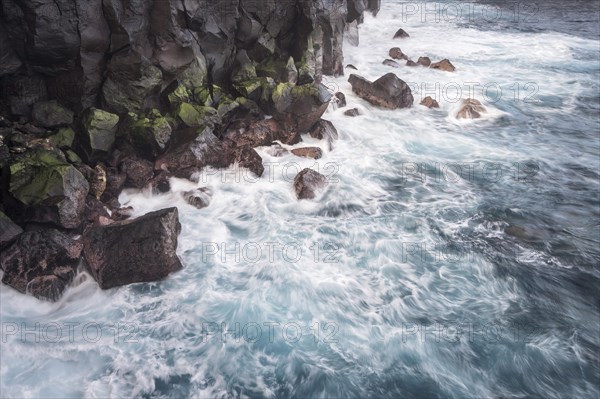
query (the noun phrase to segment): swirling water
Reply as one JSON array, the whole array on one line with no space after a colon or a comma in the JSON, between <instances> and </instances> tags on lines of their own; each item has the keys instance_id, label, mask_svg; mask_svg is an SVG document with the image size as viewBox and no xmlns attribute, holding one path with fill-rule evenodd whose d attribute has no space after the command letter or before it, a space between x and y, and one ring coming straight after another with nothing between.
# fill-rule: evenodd
<instances>
[{"instance_id":1,"label":"swirling water","mask_svg":"<svg viewBox=\"0 0 600 399\"><path fill-rule=\"evenodd\" d=\"M307 143L321 146L326 156L317 162L286 156L278 159L259 149L268 166L265 176L256 182L239 171L205 173L199 184L177 181L169 195L124 192L121 201L134 207L137 213L178 205L183 229L178 250L186 269L159 283L133 285L102 292L85 272L58 303L42 303L3 286L0 293L2 322L1 397L392 397L599 397L599 181L599 45L597 31L549 12L535 21L513 20L508 7L502 19L481 19L478 9L484 3L470 3L476 12L473 18L425 20L402 2L385 2L378 18L366 17L359 47L346 46L346 59L372 80L391 70L414 88L416 103L425 95L437 95L441 108L435 111L419 106L394 112L375 108L353 95L346 78L328 79L327 84L346 93L349 105L363 112L357 119L343 116L344 109L330 109L325 117L336 124L341 136L332 152L322 143L306 137ZM296 201L290 181L298 167L312 167L329 176L329 189L315 201ZM394 44L413 57L449 58L458 69L453 73L405 67L395 70L380 64ZM491 112L479 121L460 122L453 118L457 97L467 98L469 87ZM200 211L184 203L179 192L195 186L209 186L214 193L211 206ZM394 43L390 38L401 25L412 38ZM597 2L578 2L574 7L597 7ZM426 3L431 9L448 3ZM554 10L548 1L538 7ZM580 12L597 21L597 14Z\"/></svg>"}]
</instances>

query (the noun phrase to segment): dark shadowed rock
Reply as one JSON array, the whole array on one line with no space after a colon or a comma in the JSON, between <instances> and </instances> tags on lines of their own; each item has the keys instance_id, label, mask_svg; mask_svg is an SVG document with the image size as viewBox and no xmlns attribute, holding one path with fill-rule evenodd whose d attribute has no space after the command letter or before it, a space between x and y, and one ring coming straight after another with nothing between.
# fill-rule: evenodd
<instances>
[{"instance_id":1,"label":"dark shadowed rock","mask_svg":"<svg viewBox=\"0 0 600 399\"><path fill-rule=\"evenodd\" d=\"M120 118L116 115L96 108L92 108L84 115L82 123L83 134L82 139L83 148L89 160L94 161L104 159L109 156L115 142L117 129Z\"/></svg>"},{"instance_id":2,"label":"dark shadowed rock","mask_svg":"<svg viewBox=\"0 0 600 399\"><path fill-rule=\"evenodd\" d=\"M299 86L294 86L288 83L283 83L278 85L272 95L272 99L275 113L274 118L281 121L290 131L294 131L298 133L305 133L319 120L326 110L328 106L332 96L324 85L320 84L314 84ZM285 141L286 144L293 144L288 141Z\"/></svg>"},{"instance_id":3,"label":"dark shadowed rock","mask_svg":"<svg viewBox=\"0 0 600 399\"><path fill-rule=\"evenodd\" d=\"M151 162L134 156L130 156L123 160L121 164L121 170L126 176L125 186L140 189L144 188L154 176L154 166Z\"/></svg>"},{"instance_id":4,"label":"dark shadowed rock","mask_svg":"<svg viewBox=\"0 0 600 399\"><path fill-rule=\"evenodd\" d=\"M253 148L249 147L243 147L235 150L235 162L237 162L240 167L246 168L253 172L257 177L261 177L264 172L264 168L261 157Z\"/></svg>"},{"instance_id":5,"label":"dark shadowed rock","mask_svg":"<svg viewBox=\"0 0 600 399\"><path fill-rule=\"evenodd\" d=\"M140 282L148 282L161 280L165 278L171 273L182 269L181 263L176 253L178 237L181 230L177 208L169 208L148 214L136 219L117 222L107 226L96 226L87 231L83 238L84 248L84 255L91 273L103 289Z\"/></svg>"},{"instance_id":6,"label":"dark shadowed rock","mask_svg":"<svg viewBox=\"0 0 600 399\"><path fill-rule=\"evenodd\" d=\"M19 216L25 221L53 223L66 228L77 228L81 223L85 205L85 199L89 190L89 185L85 177L73 166L66 162L63 155L51 150L39 148L26 154L10 165L10 182L9 191L25 208Z\"/></svg>"},{"instance_id":7,"label":"dark shadowed rock","mask_svg":"<svg viewBox=\"0 0 600 399\"><path fill-rule=\"evenodd\" d=\"M320 159L322 156L322 151L320 148L316 147L305 147L301 148L293 149L292 152L295 155L301 157L316 159Z\"/></svg>"},{"instance_id":8,"label":"dark shadowed rock","mask_svg":"<svg viewBox=\"0 0 600 399\"><path fill-rule=\"evenodd\" d=\"M439 104L436 100L429 96L427 96L422 100L420 104L429 108L439 108Z\"/></svg>"},{"instance_id":9,"label":"dark shadowed rock","mask_svg":"<svg viewBox=\"0 0 600 399\"><path fill-rule=\"evenodd\" d=\"M298 199L314 199L320 190L321 192L327 185L327 180L325 176L309 168L303 170L295 177L294 184L294 188Z\"/></svg>"},{"instance_id":10,"label":"dark shadowed rock","mask_svg":"<svg viewBox=\"0 0 600 399\"><path fill-rule=\"evenodd\" d=\"M420 65L411 60L408 60L406 64L406 66L413 67Z\"/></svg>"},{"instance_id":11,"label":"dark shadowed rock","mask_svg":"<svg viewBox=\"0 0 600 399\"><path fill-rule=\"evenodd\" d=\"M154 159L165 151L171 137L172 127L168 119L156 111L146 117L140 118L131 125L129 135L131 144L135 148L139 155L147 159Z\"/></svg>"},{"instance_id":12,"label":"dark shadowed rock","mask_svg":"<svg viewBox=\"0 0 600 399\"><path fill-rule=\"evenodd\" d=\"M276 119L264 119L253 123L247 128L228 132L225 137L229 140L233 141L237 147L242 147L247 146L254 147L270 145L273 141L278 139L282 136L283 126Z\"/></svg>"},{"instance_id":13,"label":"dark shadowed rock","mask_svg":"<svg viewBox=\"0 0 600 399\"><path fill-rule=\"evenodd\" d=\"M404 38L409 38L410 36L405 30L401 29L399 29L394 35L393 39Z\"/></svg>"},{"instance_id":14,"label":"dark shadowed rock","mask_svg":"<svg viewBox=\"0 0 600 399\"><path fill-rule=\"evenodd\" d=\"M73 119L74 115L72 111L62 106L57 101L53 100L52 101L38 102L33 106L32 115L33 121L38 125L47 128L51 128L63 126L67 126L73 123Z\"/></svg>"},{"instance_id":15,"label":"dark shadowed rock","mask_svg":"<svg viewBox=\"0 0 600 399\"><path fill-rule=\"evenodd\" d=\"M344 112L344 115L350 117L356 117L361 115L360 110L359 112L358 108L352 108L354 109L350 109Z\"/></svg>"},{"instance_id":16,"label":"dark shadowed rock","mask_svg":"<svg viewBox=\"0 0 600 399\"><path fill-rule=\"evenodd\" d=\"M208 188L204 187L205 188L200 188L195 190L189 191L182 193L184 200L189 204L193 206L198 209L202 209L209 206L212 195L212 191Z\"/></svg>"},{"instance_id":17,"label":"dark shadowed rock","mask_svg":"<svg viewBox=\"0 0 600 399\"><path fill-rule=\"evenodd\" d=\"M276 143L268 148L266 151L268 154L274 157L280 157L288 154L290 152L282 146L280 144Z\"/></svg>"},{"instance_id":18,"label":"dark shadowed rock","mask_svg":"<svg viewBox=\"0 0 600 399\"><path fill-rule=\"evenodd\" d=\"M331 122L327 120L321 119L311 130L309 133L311 137L321 140L327 140L330 151L333 147L333 142L339 138L339 135L336 128Z\"/></svg>"},{"instance_id":19,"label":"dark shadowed rock","mask_svg":"<svg viewBox=\"0 0 600 399\"><path fill-rule=\"evenodd\" d=\"M358 70L358 68L357 68L353 65L352 64L348 64L347 66L346 64L346 69Z\"/></svg>"},{"instance_id":20,"label":"dark shadowed rock","mask_svg":"<svg viewBox=\"0 0 600 399\"><path fill-rule=\"evenodd\" d=\"M334 96L335 98L337 103L337 107L340 108L346 107L347 103L345 94L341 92L337 92Z\"/></svg>"},{"instance_id":21,"label":"dark shadowed rock","mask_svg":"<svg viewBox=\"0 0 600 399\"><path fill-rule=\"evenodd\" d=\"M375 81L371 82L364 78L354 74L350 75L349 81L352 86L353 91L362 98L375 105L391 109L410 107L413 103L413 97L410 89L407 84L392 73L388 73Z\"/></svg>"},{"instance_id":22,"label":"dark shadowed rock","mask_svg":"<svg viewBox=\"0 0 600 399\"><path fill-rule=\"evenodd\" d=\"M388 66L396 68L398 68L401 66L397 62L390 59L385 59L382 64Z\"/></svg>"},{"instance_id":23,"label":"dark shadowed rock","mask_svg":"<svg viewBox=\"0 0 600 399\"><path fill-rule=\"evenodd\" d=\"M444 59L444 60L434 63L430 65L430 68L435 69L451 72L455 71L456 68L454 67L448 59Z\"/></svg>"},{"instance_id":24,"label":"dark shadowed rock","mask_svg":"<svg viewBox=\"0 0 600 399\"><path fill-rule=\"evenodd\" d=\"M2 282L23 293L27 293L39 298L53 301L58 300L67 286L72 281L78 266L83 243L75 241L58 230L48 229L43 230L31 231L21 234L13 244L1 253L0 260L0 265L4 272Z\"/></svg>"},{"instance_id":25,"label":"dark shadowed rock","mask_svg":"<svg viewBox=\"0 0 600 399\"><path fill-rule=\"evenodd\" d=\"M12 242L24 231L2 212L0 210L0 249L4 248Z\"/></svg>"},{"instance_id":26,"label":"dark shadowed rock","mask_svg":"<svg viewBox=\"0 0 600 399\"><path fill-rule=\"evenodd\" d=\"M405 55L399 47L393 47L395 48L391 48L389 52L389 55L391 58L399 60L399 59L403 59L407 60L408 58L409 57Z\"/></svg>"},{"instance_id":27,"label":"dark shadowed rock","mask_svg":"<svg viewBox=\"0 0 600 399\"><path fill-rule=\"evenodd\" d=\"M461 105L461 109L459 111L456 116L459 119L476 119L481 117L481 114L487 112L486 108L479 101L475 99L468 98L462 101Z\"/></svg>"},{"instance_id":28,"label":"dark shadowed rock","mask_svg":"<svg viewBox=\"0 0 600 399\"><path fill-rule=\"evenodd\" d=\"M423 66L428 67L431 65L431 59L428 57L419 57L417 63Z\"/></svg>"}]
</instances>

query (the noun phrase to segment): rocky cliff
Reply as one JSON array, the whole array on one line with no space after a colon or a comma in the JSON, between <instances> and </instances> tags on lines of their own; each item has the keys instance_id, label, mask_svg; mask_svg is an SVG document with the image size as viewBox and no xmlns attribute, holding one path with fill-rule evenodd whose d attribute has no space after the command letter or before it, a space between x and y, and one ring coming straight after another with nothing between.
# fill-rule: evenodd
<instances>
[{"instance_id":1,"label":"rocky cliff","mask_svg":"<svg viewBox=\"0 0 600 399\"><path fill-rule=\"evenodd\" d=\"M342 40L346 26L360 20L365 10L378 11L379 0L3 0L0 18L0 74L4 112L26 117L35 102L49 98L57 100L78 112L95 105L115 113L138 112L160 105L160 94L175 80L192 80L195 86L216 84L228 90L233 88L232 74L249 62L262 63L271 62L261 74L266 75L274 62L293 60L293 64L304 77L343 74Z\"/></svg>"}]
</instances>

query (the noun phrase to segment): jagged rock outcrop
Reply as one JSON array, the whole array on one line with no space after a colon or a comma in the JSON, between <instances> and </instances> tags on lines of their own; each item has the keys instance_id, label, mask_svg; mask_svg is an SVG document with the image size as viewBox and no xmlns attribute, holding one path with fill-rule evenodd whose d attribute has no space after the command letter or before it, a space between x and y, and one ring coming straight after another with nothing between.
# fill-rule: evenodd
<instances>
[{"instance_id":1,"label":"jagged rock outcrop","mask_svg":"<svg viewBox=\"0 0 600 399\"><path fill-rule=\"evenodd\" d=\"M153 0L4 0L0 17L0 76L3 86L19 86L11 97L13 112L26 115L34 103L48 98L58 100L78 112L95 105L115 113L140 112L158 105L161 91L174 81L179 81L192 91L206 84L229 85L238 53L244 51L252 62L260 63L269 58L283 62L294 79L301 79L307 70L318 77L322 74L343 75L342 44L347 24L362 21L364 11L378 12L381 0L333 0L323 1L301 0L268 1L244 0ZM14 84L15 79L24 79L24 83Z\"/></svg>"},{"instance_id":2,"label":"jagged rock outcrop","mask_svg":"<svg viewBox=\"0 0 600 399\"><path fill-rule=\"evenodd\" d=\"M354 74L350 75L349 81L352 86L353 91L359 96L372 104L386 108L392 109L403 108L412 106L414 100L410 88L407 84L392 73L388 73L375 81L371 82L364 78Z\"/></svg>"}]
</instances>

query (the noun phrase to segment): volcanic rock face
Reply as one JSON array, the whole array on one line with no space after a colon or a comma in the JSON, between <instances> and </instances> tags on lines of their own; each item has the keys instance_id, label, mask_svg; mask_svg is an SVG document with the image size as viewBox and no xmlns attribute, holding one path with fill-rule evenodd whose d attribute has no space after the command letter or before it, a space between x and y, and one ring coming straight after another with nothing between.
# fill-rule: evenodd
<instances>
[{"instance_id":1,"label":"volcanic rock face","mask_svg":"<svg viewBox=\"0 0 600 399\"><path fill-rule=\"evenodd\" d=\"M34 98L25 101L26 93L16 96L14 107L19 112L28 112L33 104L47 96L69 105L78 112L102 101L102 108L115 113L139 112L150 107L156 101L161 90L174 80L184 81L188 88L197 88L207 82L226 83L234 69L238 52L244 50L252 62L261 62L270 57L283 61L290 78L301 80L307 70L315 74L342 75L343 71L342 43L347 24L361 20L364 11L378 12L380 0L336 0L324 1L302 0L267 1L245 0L163 0L159 1L121 0L4 0L0 16L0 77L7 83L18 78L26 78L27 84L37 82L28 91Z\"/></svg>"}]
</instances>

